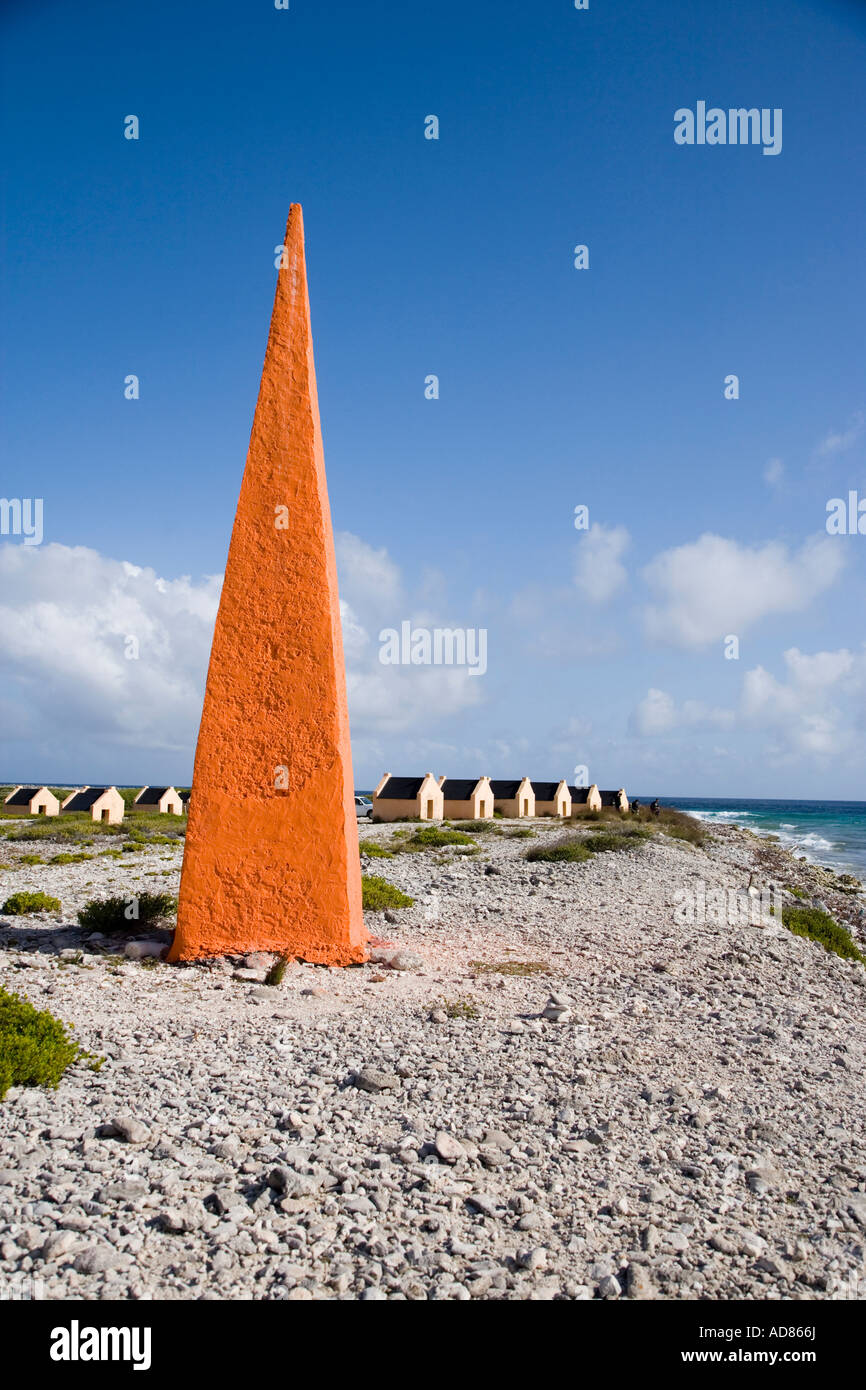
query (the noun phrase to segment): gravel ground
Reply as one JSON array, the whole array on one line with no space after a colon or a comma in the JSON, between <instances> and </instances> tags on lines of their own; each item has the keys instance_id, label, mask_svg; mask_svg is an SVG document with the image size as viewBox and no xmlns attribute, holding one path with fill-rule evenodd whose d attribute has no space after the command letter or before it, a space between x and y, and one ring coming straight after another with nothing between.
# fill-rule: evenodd
<instances>
[{"instance_id":1,"label":"gravel ground","mask_svg":"<svg viewBox=\"0 0 866 1390\"><path fill-rule=\"evenodd\" d=\"M5 1278L38 1279L37 1292L48 1299L322 1299L863 1298L866 1294L866 1159L864 1155L864 970L787 931L774 920L692 920L713 892L783 884L822 902L863 940L864 898L855 888L737 829L721 829L704 850L666 837L582 863L529 864L524 850L560 832L538 823L534 841L479 835L480 855L428 852L363 862L416 899L413 908L367 917L377 942L370 964L341 970L292 964L278 988L262 983L271 958L249 957L184 967L122 957L127 939L90 939L74 925L76 909L90 898L141 890L177 892L181 850L172 846L66 866L17 865L25 846L4 845L1 898L18 889L40 889L61 898L63 913L0 920L0 982L73 1025L81 1044L107 1058L99 1073L77 1063L54 1091L14 1088L0 1107L0 1261ZM394 826L364 827L363 838L391 843Z\"/></svg>"}]
</instances>

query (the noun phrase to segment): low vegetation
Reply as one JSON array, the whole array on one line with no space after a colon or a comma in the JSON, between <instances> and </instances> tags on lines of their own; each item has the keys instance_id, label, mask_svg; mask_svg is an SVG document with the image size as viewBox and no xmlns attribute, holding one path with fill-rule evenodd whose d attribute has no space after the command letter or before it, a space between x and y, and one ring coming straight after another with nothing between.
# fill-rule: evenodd
<instances>
[{"instance_id":1,"label":"low vegetation","mask_svg":"<svg viewBox=\"0 0 866 1390\"><path fill-rule=\"evenodd\" d=\"M157 920L171 915L176 911L177 899L170 895L145 892L135 896L116 896L101 900L91 900L77 913L77 920L82 927L92 931L109 932L134 931L150 925Z\"/></svg>"},{"instance_id":2,"label":"low vegetation","mask_svg":"<svg viewBox=\"0 0 866 1390\"><path fill-rule=\"evenodd\" d=\"M186 829L186 818L156 814L136 813L134 820L115 825L93 820L88 812L76 812L48 818L6 832L6 839L11 842L30 842L55 841L79 843L92 841L94 837L118 837L136 840L144 844L173 844L183 839Z\"/></svg>"},{"instance_id":3,"label":"low vegetation","mask_svg":"<svg viewBox=\"0 0 866 1390\"><path fill-rule=\"evenodd\" d=\"M470 999L460 997L454 1000L442 999L439 1006L449 1019L461 1019L470 1020L479 1018L479 1011L475 1003Z\"/></svg>"},{"instance_id":4,"label":"low vegetation","mask_svg":"<svg viewBox=\"0 0 866 1390\"><path fill-rule=\"evenodd\" d=\"M38 1085L56 1088L66 1069L80 1059L88 1059L93 1070L98 1070L104 1060L84 1051L67 1032L64 1024L47 1011L39 1011L25 999L0 987L0 1101L12 1086Z\"/></svg>"},{"instance_id":5,"label":"low vegetation","mask_svg":"<svg viewBox=\"0 0 866 1390\"><path fill-rule=\"evenodd\" d=\"M526 839L535 837L535 833L530 827L521 827L516 829L503 832L504 838L509 839Z\"/></svg>"},{"instance_id":6,"label":"low vegetation","mask_svg":"<svg viewBox=\"0 0 866 1390\"><path fill-rule=\"evenodd\" d=\"M359 841L359 848L360 853L369 857L388 858L394 857L394 851L386 848L373 841Z\"/></svg>"},{"instance_id":7,"label":"low vegetation","mask_svg":"<svg viewBox=\"0 0 866 1390\"><path fill-rule=\"evenodd\" d=\"M362 875L363 909L370 911L381 911L387 909L411 907L415 901L396 887L380 877L372 875Z\"/></svg>"},{"instance_id":8,"label":"low vegetation","mask_svg":"<svg viewBox=\"0 0 866 1390\"><path fill-rule=\"evenodd\" d=\"M452 845L475 846L472 837L463 832L449 828L443 828L433 825L427 825L406 836L396 848L400 852L409 852L430 850Z\"/></svg>"},{"instance_id":9,"label":"low vegetation","mask_svg":"<svg viewBox=\"0 0 866 1390\"><path fill-rule=\"evenodd\" d=\"M461 822L462 831L473 834L488 833L501 834L500 828L493 820L469 820Z\"/></svg>"},{"instance_id":10,"label":"low vegetation","mask_svg":"<svg viewBox=\"0 0 866 1390\"><path fill-rule=\"evenodd\" d=\"M591 856L583 841L576 838L561 841L552 845L543 845L534 847L528 851L525 857L530 862L582 862L588 860Z\"/></svg>"},{"instance_id":11,"label":"low vegetation","mask_svg":"<svg viewBox=\"0 0 866 1390\"><path fill-rule=\"evenodd\" d=\"M621 830L612 832L599 832L588 837L582 842L590 853L595 853L626 850L649 838L649 832L636 827L628 827Z\"/></svg>"},{"instance_id":12,"label":"low vegetation","mask_svg":"<svg viewBox=\"0 0 866 1390\"><path fill-rule=\"evenodd\" d=\"M829 952L833 952L844 959L855 960L866 964L866 957L858 948L848 931L825 912L814 908L802 908L785 905L782 910L782 920L785 927L795 935L808 938L819 943Z\"/></svg>"},{"instance_id":13,"label":"low vegetation","mask_svg":"<svg viewBox=\"0 0 866 1390\"><path fill-rule=\"evenodd\" d=\"M49 862L53 865L64 865L92 860L95 856L88 853L76 853L72 854L62 852L52 856Z\"/></svg>"},{"instance_id":14,"label":"low vegetation","mask_svg":"<svg viewBox=\"0 0 866 1390\"><path fill-rule=\"evenodd\" d=\"M283 979L290 960L287 956L281 956L271 967L267 972L264 983L268 986L276 987L280 985Z\"/></svg>"},{"instance_id":15,"label":"low vegetation","mask_svg":"<svg viewBox=\"0 0 866 1390\"><path fill-rule=\"evenodd\" d=\"M60 900L41 892L26 892L22 891L14 894L7 898L0 911L12 915L21 915L45 911L58 911L62 908Z\"/></svg>"}]
</instances>

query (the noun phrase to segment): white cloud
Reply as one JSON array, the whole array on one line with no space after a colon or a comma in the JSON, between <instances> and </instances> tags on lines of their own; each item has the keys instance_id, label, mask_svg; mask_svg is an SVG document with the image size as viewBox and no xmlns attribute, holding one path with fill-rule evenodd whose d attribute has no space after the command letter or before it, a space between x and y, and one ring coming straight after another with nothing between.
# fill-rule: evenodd
<instances>
[{"instance_id":1,"label":"white cloud","mask_svg":"<svg viewBox=\"0 0 866 1390\"><path fill-rule=\"evenodd\" d=\"M348 597L353 606L381 614L403 602L400 574L398 567L389 557L385 548L375 549L350 532L340 532L334 537L341 593Z\"/></svg>"},{"instance_id":2,"label":"white cloud","mask_svg":"<svg viewBox=\"0 0 866 1390\"><path fill-rule=\"evenodd\" d=\"M644 616L647 635L654 640L689 648L722 641L729 634L740 636L752 625L770 615L800 611L837 580L844 562L842 548L826 535L809 538L796 553L777 541L751 547L707 532L694 542L661 553L644 569L644 578L655 594L656 602L646 608Z\"/></svg>"},{"instance_id":3,"label":"white cloud","mask_svg":"<svg viewBox=\"0 0 866 1390\"><path fill-rule=\"evenodd\" d=\"M11 544L0 547L0 671L6 692L32 708L32 726L43 746L64 752L64 767L74 772L76 740L97 735L102 743L187 752L194 740L200 714L201 696L221 584L220 578L161 580L153 570L106 558L91 549L53 544L33 548ZM138 659L127 659L130 637L138 643Z\"/></svg>"},{"instance_id":4,"label":"white cloud","mask_svg":"<svg viewBox=\"0 0 866 1390\"><path fill-rule=\"evenodd\" d=\"M627 584L627 572L620 559L630 544L629 532L622 526L607 527L599 523L593 523L589 530L579 541L574 572L574 582L583 597L594 603L605 603Z\"/></svg>"},{"instance_id":5,"label":"white cloud","mask_svg":"<svg viewBox=\"0 0 866 1390\"><path fill-rule=\"evenodd\" d=\"M85 547L0 545L0 679L3 691L0 748L8 775L123 780L125 774L182 779L190 774L222 577L163 579L152 569L109 558ZM342 592L341 610L352 731L359 747L380 752L384 735L430 724L483 702L485 680L470 677L466 668L380 665L378 634L383 625L398 626L403 617L418 622L404 596L399 569L383 549L375 550L353 535L342 534L337 541ZM126 659L127 638L138 642L138 659ZM127 749L121 762L117 748Z\"/></svg>"},{"instance_id":6,"label":"white cloud","mask_svg":"<svg viewBox=\"0 0 866 1390\"><path fill-rule=\"evenodd\" d=\"M866 653L855 654L846 649L809 655L792 648L783 653L788 679L782 682L760 665L747 672L743 683L742 714L746 721L773 732L776 739L775 754L783 760L795 755L816 755L825 758L846 754L862 743L863 704L866 691Z\"/></svg>"},{"instance_id":7,"label":"white cloud","mask_svg":"<svg viewBox=\"0 0 866 1390\"><path fill-rule=\"evenodd\" d=\"M780 483L784 475L784 464L780 458L776 457L770 459L765 467L763 476L766 483L771 486L775 486Z\"/></svg>"},{"instance_id":8,"label":"white cloud","mask_svg":"<svg viewBox=\"0 0 866 1390\"><path fill-rule=\"evenodd\" d=\"M733 724L735 717L733 711L707 706L701 701L687 700L678 708L672 696L661 689L650 688L645 697L637 705L630 718L630 729L645 738L687 729L728 727Z\"/></svg>"},{"instance_id":9,"label":"white cloud","mask_svg":"<svg viewBox=\"0 0 866 1390\"><path fill-rule=\"evenodd\" d=\"M864 416L862 412L856 412L848 429L842 431L830 430L816 447L815 454L819 457L825 457L845 452L853 446L861 436L864 426Z\"/></svg>"}]
</instances>

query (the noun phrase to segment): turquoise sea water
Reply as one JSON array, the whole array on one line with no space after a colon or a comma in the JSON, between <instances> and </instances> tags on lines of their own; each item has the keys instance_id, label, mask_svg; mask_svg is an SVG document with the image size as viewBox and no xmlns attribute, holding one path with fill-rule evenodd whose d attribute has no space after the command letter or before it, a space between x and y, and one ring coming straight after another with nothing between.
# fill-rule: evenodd
<instances>
[{"instance_id":1,"label":"turquoise sea water","mask_svg":"<svg viewBox=\"0 0 866 1390\"><path fill-rule=\"evenodd\" d=\"M814 862L827 865L839 872L850 872L866 882L866 802L692 798L684 797L660 798L661 804L676 807L710 823L735 824L760 833L771 833L777 836L783 847ZM640 798L644 805L653 798Z\"/></svg>"}]
</instances>

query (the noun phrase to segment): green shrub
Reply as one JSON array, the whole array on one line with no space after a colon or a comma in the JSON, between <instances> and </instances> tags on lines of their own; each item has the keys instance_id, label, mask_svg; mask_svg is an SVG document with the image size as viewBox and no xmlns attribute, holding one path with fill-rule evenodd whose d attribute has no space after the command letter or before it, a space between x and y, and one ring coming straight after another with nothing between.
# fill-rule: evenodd
<instances>
[{"instance_id":1,"label":"green shrub","mask_svg":"<svg viewBox=\"0 0 866 1390\"><path fill-rule=\"evenodd\" d=\"M41 1085L56 1088L67 1067L80 1058L88 1057L96 1070L102 1061L85 1052L68 1034L64 1025L47 1011L39 1011L19 995L0 988L0 1101L12 1085Z\"/></svg>"},{"instance_id":2,"label":"green shrub","mask_svg":"<svg viewBox=\"0 0 866 1390\"><path fill-rule=\"evenodd\" d=\"M866 957L858 948L847 930L826 913L819 909L809 908L798 908L788 905L782 908L782 920L785 927L795 935L808 938L819 943L829 952L833 952L845 959L856 960L866 964Z\"/></svg>"},{"instance_id":3,"label":"green shrub","mask_svg":"<svg viewBox=\"0 0 866 1390\"><path fill-rule=\"evenodd\" d=\"M366 855L370 857L394 857L394 852L372 841L359 841L359 850L362 855Z\"/></svg>"},{"instance_id":4,"label":"green shrub","mask_svg":"<svg viewBox=\"0 0 866 1390\"><path fill-rule=\"evenodd\" d=\"M590 852L579 839L569 839L552 845L535 847L529 850L525 857L528 862L582 862L590 858Z\"/></svg>"},{"instance_id":5,"label":"green shrub","mask_svg":"<svg viewBox=\"0 0 866 1390\"><path fill-rule=\"evenodd\" d=\"M276 987L280 985L282 981L289 963L289 958L286 956L281 956L270 968L267 973L264 981L265 985Z\"/></svg>"},{"instance_id":6,"label":"green shrub","mask_svg":"<svg viewBox=\"0 0 866 1390\"><path fill-rule=\"evenodd\" d=\"M512 830L503 832L505 839L523 839L535 837L535 833L530 827L522 827Z\"/></svg>"},{"instance_id":7,"label":"green shrub","mask_svg":"<svg viewBox=\"0 0 866 1390\"><path fill-rule=\"evenodd\" d=\"M90 901L77 913L77 920L81 926L93 931L134 931L147 926L157 919L173 914L176 910L178 900L169 894L156 894L145 892L138 895L116 896L107 899ZM134 903L138 915L127 915Z\"/></svg>"},{"instance_id":8,"label":"green shrub","mask_svg":"<svg viewBox=\"0 0 866 1390\"><path fill-rule=\"evenodd\" d=\"M18 863L21 865L26 865L30 866L39 865L43 865L47 862L41 856L33 854L27 854L20 856Z\"/></svg>"},{"instance_id":9,"label":"green shrub","mask_svg":"<svg viewBox=\"0 0 866 1390\"><path fill-rule=\"evenodd\" d=\"M479 1017L479 1011L476 1005L471 999L463 998L459 998L452 1000L442 999L440 1006L449 1019L475 1019Z\"/></svg>"},{"instance_id":10,"label":"green shrub","mask_svg":"<svg viewBox=\"0 0 866 1390\"><path fill-rule=\"evenodd\" d=\"M364 910L377 911L394 908L412 907L414 900L381 877L363 875L362 880L363 906Z\"/></svg>"},{"instance_id":11,"label":"green shrub","mask_svg":"<svg viewBox=\"0 0 866 1390\"><path fill-rule=\"evenodd\" d=\"M648 839L648 832L635 828L630 828L619 832L602 832L594 834L586 838L583 843L591 853L595 853L626 850L634 846L634 843Z\"/></svg>"},{"instance_id":12,"label":"green shrub","mask_svg":"<svg viewBox=\"0 0 866 1390\"><path fill-rule=\"evenodd\" d=\"M44 911L58 911L62 908L60 900L41 892L18 892L6 899L0 911L13 915L20 915Z\"/></svg>"},{"instance_id":13,"label":"green shrub","mask_svg":"<svg viewBox=\"0 0 866 1390\"><path fill-rule=\"evenodd\" d=\"M794 885L789 885L788 890L791 894L799 899L806 899L808 895L804 890Z\"/></svg>"},{"instance_id":14,"label":"green shrub","mask_svg":"<svg viewBox=\"0 0 866 1390\"><path fill-rule=\"evenodd\" d=\"M60 853L51 857L49 862L53 865L62 865L87 861L91 860L96 856L86 853L78 853L74 854L64 853Z\"/></svg>"},{"instance_id":15,"label":"green shrub","mask_svg":"<svg viewBox=\"0 0 866 1390\"><path fill-rule=\"evenodd\" d=\"M655 823L661 832L673 838L679 839L700 847L705 845L708 837L707 832L702 822L687 814L673 808L663 807Z\"/></svg>"},{"instance_id":16,"label":"green shrub","mask_svg":"<svg viewBox=\"0 0 866 1390\"><path fill-rule=\"evenodd\" d=\"M455 844L469 845L473 843L471 837L463 832L448 828L442 828L435 826L426 826L411 834L399 848L403 851L422 851Z\"/></svg>"},{"instance_id":17,"label":"green shrub","mask_svg":"<svg viewBox=\"0 0 866 1390\"><path fill-rule=\"evenodd\" d=\"M461 827L463 831L474 834L485 833L501 833L498 826L491 820L468 820L466 821L461 821Z\"/></svg>"}]
</instances>

